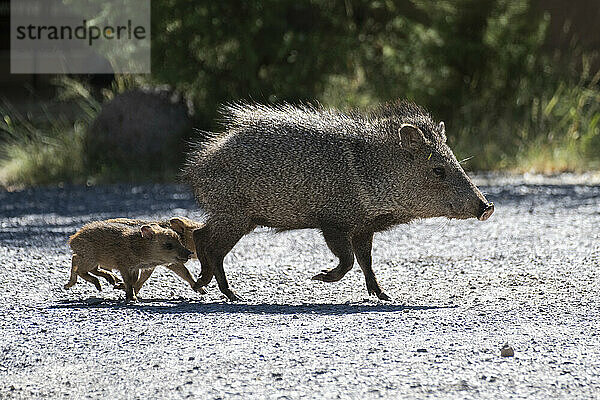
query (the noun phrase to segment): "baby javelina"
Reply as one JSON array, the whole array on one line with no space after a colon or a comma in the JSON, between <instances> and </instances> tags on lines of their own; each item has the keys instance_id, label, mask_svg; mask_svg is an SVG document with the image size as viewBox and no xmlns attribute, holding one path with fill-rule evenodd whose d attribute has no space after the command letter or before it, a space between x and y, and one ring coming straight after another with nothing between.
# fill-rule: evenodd
<instances>
[{"instance_id":1,"label":"baby javelina","mask_svg":"<svg viewBox=\"0 0 600 400\"><path fill-rule=\"evenodd\" d=\"M203 227L203 224L184 217L178 216L166 220L156 221L152 221L124 218L120 218L110 219L105 222L118 223L139 228L144 225L156 224L163 228L169 228L176 232L185 248L192 252L191 258L197 258L193 238L193 230ZM206 290L200 286L196 286L196 282L183 262L169 264L164 266L172 271L189 284L192 289L202 294L206 294ZM138 280L134 285L134 292L137 295L143 285L153 273L155 267L150 268L145 268L141 270ZM124 285L121 284L114 286L119 289L124 289Z\"/></svg>"},{"instance_id":2,"label":"baby javelina","mask_svg":"<svg viewBox=\"0 0 600 400\"><path fill-rule=\"evenodd\" d=\"M136 300L134 286L138 278L140 269L151 268L161 264L182 263L188 260L192 253L183 246L178 235L175 231L154 224L137 227L113 222L100 221L87 224L69 239L69 244L73 252L71 274L69 282L65 286L65 290L71 287L77 282L77 275L94 284L98 290L102 290L99 281L94 275L105 277L111 283L104 270L119 270L123 278L126 295L126 301Z\"/></svg>"}]
</instances>

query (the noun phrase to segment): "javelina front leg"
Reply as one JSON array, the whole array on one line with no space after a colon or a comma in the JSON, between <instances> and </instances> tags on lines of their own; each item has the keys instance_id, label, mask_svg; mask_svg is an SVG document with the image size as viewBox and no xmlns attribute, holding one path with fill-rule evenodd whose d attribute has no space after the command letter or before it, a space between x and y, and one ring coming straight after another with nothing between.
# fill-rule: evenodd
<instances>
[{"instance_id":1,"label":"javelina front leg","mask_svg":"<svg viewBox=\"0 0 600 400\"><path fill-rule=\"evenodd\" d=\"M214 271L218 286L221 292L231 301L243 301L243 299L230 289L225 275L223 263L224 256L222 257L215 257L212 262L214 266Z\"/></svg>"},{"instance_id":2,"label":"javelina front leg","mask_svg":"<svg viewBox=\"0 0 600 400\"><path fill-rule=\"evenodd\" d=\"M389 301L390 299L381 289L375 277L372 267L372 258L371 253L372 247L373 231L356 235L352 239L352 246L358 262L362 270L365 277L367 289L369 294L375 294L379 299Z\"/></svg>"},{"instance_id":3,"label":"javelina front leg","mask_svg":"<svg viewBox=\"0 0 600 400\"><path fill-rule=\"evenodd\" d=\"M196 283L194 288L205 286L212 280L213 274L217 281L220 290L230 301L237 301L242 300L229 287L225 274L223 265L223 261L225 257L242 237L244 235L253 229L250 223L236 219L224 217L208 220L204 227L197 229L193 232L193 237L198 258L201 263L201 276Z\"/></svg>"},{"instance_id":4,"label":"javelina front leg","mask_svg":"<svg viewBox=\"0 0 600 400\"><path fill-rule=\"evenodd\" d=\"M352 268L354 261L354 256L350 239L348 234L344 232L335 230L323 230L323 235L329 248L339 260L338 266L330 270L323 270L323 272L314 276L312 280L319 280L325 282L336 282L343 278L348 271Z\"/></svg>"},{"instance_id":5,"label":"javelina front leg","mask_svg":"<svg viewBox=\"0 0 600 400\"><path fill-rule=\"evenodd\" d=\"M214 271L208 260L207 253L208 249L206 247L211 239L210 229L206 224L204 227L194 230L193 235L193 239L197 257L201 264L201 271L200 276L194 285L193 289L198 290L204 286L208 286L214 275Z\"/></svg>"}]
</instances>

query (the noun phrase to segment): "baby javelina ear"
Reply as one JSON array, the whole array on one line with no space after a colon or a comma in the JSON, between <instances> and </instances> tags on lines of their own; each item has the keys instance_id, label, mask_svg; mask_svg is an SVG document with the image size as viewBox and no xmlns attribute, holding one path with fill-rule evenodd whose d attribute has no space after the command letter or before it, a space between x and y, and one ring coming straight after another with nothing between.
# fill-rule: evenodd
<instances>
[{"instance_id":1,"label":"baby javelina ear","mask_svg":"<svg viewBox=\"0 0 600 400\"><path fill-rule=\"evenodd\" d=\"M426 139L420 129L414 125L405 123L406 124L402 124L398 131L401 141L402 146L408 149L416 149L426 142Z\"/></svg>"},{"instance_id":2,"label":"baby javelina ear","mask_svg":"<svg viewBox=\"0 0 600 400\"><path fill-rule=\"evenodd\" d=\"M185 230L186 225L185 220L179 217L173 217L175 218L171 218L169 222L170 222L171 228L172 229L176 232L181 235L183 235Z\"/></svg>"},{"instance_id":3,"label":"baby javelina ear","mask_svg":"<svg viewBox=\"0 0 600 400\"><path fill-rule=\"evenodd\" d=\"M149 225L143 225L140 229L140 231L143 239L144 238L149 239L153 237L154 233L154 232L153 228Z\"/></svg>"}]
</instances>

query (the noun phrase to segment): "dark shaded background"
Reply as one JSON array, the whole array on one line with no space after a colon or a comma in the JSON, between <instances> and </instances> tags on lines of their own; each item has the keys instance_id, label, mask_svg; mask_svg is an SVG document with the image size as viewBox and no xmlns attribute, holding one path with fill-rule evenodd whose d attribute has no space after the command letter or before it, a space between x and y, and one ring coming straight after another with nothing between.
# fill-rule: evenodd
<instances>
[{"instance_id":1,"label":"dark shaded background","mask_svg":"<svg viewBox=\"0 0 600 400\"><path fill-rule=\"evenodd\" d=\"M438 118L447 122L450 143L461 157L476 155L468 167L478 169L510 168L536 159L541 169L558 170L596 167L600 150L599 100L600 1L525 0L387 1L218 1L153 0L152 5L152 75L141 79L153 85L169 84L193 104L193 125L203 129L214 129L218 106L224 102L242 99L264 102L320 102L329 107L367 107L396 98L407 98L427 107ZM41 103L54 113L73 114L71 105L52 101L58 95L51 76L21 76L9 74L8 0L0 2L1 30L0 41L0 95L18 111L35 117ZM101 88L114 88L113 76L78 76L90 89L90 95L102 104ZM183 141L194 134L182 134Z\"/></svg>"}]
</instances>

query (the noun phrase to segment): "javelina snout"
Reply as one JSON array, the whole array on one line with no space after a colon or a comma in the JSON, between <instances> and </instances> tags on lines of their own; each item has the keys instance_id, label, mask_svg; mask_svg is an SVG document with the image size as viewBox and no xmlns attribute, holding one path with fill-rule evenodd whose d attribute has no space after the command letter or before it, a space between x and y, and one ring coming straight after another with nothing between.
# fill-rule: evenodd
<instances>
[{"instance_id":1,"label":"javelina snout","mask_svg":"<svg viewBox=\"0 0 600 400\"><path fill-rule=\"evenodd\" d=\"M487 220L494 212L494 203L488 202L484 195L475 187L473 187L473 192L468 194L470 200L461 205L457 204L454 208L455 212L451 217L452 218L461 219L476 218L481 221ZM459 199L464 196L457 195L456 197Z\"/></svg>"},{"instance_id":2,"label":"javelina snout","mask_svg":"<svg viewBox=\"0 0 600 400\"><path fill-rule=\"evenodd\" d=\"M469 196L472 200L465 206L463 218L476 218L481 221L487 220L493 214L494 210L494 204L488 201L484 195L480 191L465 174L465 177L471 189Z\"/></svg>"}]
</instances>

